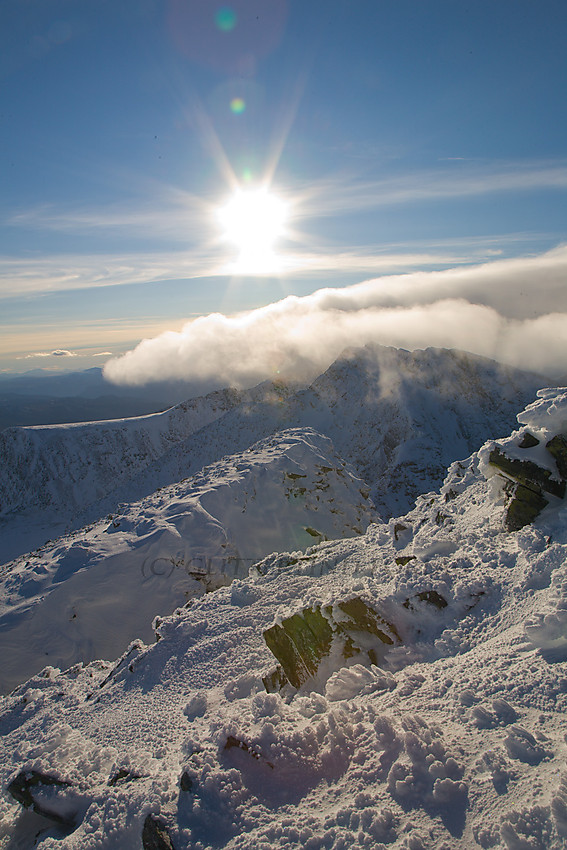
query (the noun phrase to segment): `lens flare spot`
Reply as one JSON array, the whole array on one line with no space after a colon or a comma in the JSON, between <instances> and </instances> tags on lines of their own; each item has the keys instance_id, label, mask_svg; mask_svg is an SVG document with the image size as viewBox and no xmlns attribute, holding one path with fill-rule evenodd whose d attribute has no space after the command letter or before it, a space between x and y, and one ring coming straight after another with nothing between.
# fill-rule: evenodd
<instances>
[{"instance_id":1,"label":"lens flare spot","mask_svg":"<svg viewBox=\"0 0 567 850\"><path fill-rule=\"evenodd\" d=\"M224 32L230 32L236 26L237 18L235 11L229 7L222 7L215 13L215 21L217 28Z\"/></svg>"},{"instance_id":2,"label":"lens flare spot","mask_svg":"<svg viewBox=\"0 0 567 850\"><path fill-rule=\"evenodd\" d=\"M241 114L245 111L246 107L246 103L241 97L236 97L231 100L230 104L230 108L233 114Z\"/></svg>"}]
</instances>

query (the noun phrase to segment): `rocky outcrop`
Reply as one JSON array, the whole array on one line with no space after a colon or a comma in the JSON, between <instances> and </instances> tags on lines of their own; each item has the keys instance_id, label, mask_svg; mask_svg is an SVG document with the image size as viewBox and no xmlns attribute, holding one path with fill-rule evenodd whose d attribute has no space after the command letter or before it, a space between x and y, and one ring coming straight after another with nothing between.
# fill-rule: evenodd
<instances>
[{"instance_id":1,"label":"rocky outcrop","mask_svg":"<svg viewBox=\"0 0 567 850\"><path fill-rule=\"evenodd\" d=\"M546 445L546 448L554 458L557 466L558 471L563 479L567 479L567 438L562 434L558 434L551 439Z\"/></svg>"},{"instance_id":2,"label":"rocky outcrop","mask_svg":"<svg viewBox=\"0 0 567 850\"><path fill-rule=\"evenodd\" d=\"M165 823L153 814L149 814L144 821L142 836L142 840L143 850L174 850L174 846Z\"/></svg>"},{"instance_id":3,"label":"rocky outcrop","mask_svg":"<svg viewBox=\"0 0 567 850\"><path fill-rule=\"evenodd\" d=\"M69 794L70 783L57 778L34 770L20 772L9 784L7 789L11 796L25 808L33 811L65 828L71 829L76 826L77 809L72 798Z\"/></svg>"},{"instance_id":4,"label":"rocky outcrop","mask_svg":"<svg viewBox=\"0 0 567 850\"><path fill-rule=\"evenodd\" d=\"M490 463L520 484L539 493L543 490L559 498L564 498L566 482L552 477L552 473L549 469L545 469L530 460L522 460L509 457L497 447L489 455Z\"/></svg>"},{"instance_id":5,"label":"rocky outcrop","mask_svg":"<svg viewBox=\"0 0 567 850\"><path fill-rule=\"evenodd\" d=\"M288 683L297 688L318 674L321 662L334 651L343 661L356 656L376 665L384 647L400 644L401 639L394 625L386 621L376 610L360 597L338 602L335 606L308 608L285 619L266 630L263 634L267 645L279 663L278 667L262 679L267 692L278 691Z\"/></svg>"},{"instance_id":6,"label":"rocky outcrop","mask_svg":"<svg viewBox=\"0 0 567 850\"><path fill-rule=\"evenodd\" d=\"M555 462L556 472L542 466L530 459L525 460L511 456L497 446L490 451L489 461L507 480L504 491L508 498L505 520L507 530L516 531L533 522L550 501L544 496L544 492L563 500L565 495L567 482L567 440L561 433L548 440L545 447ZM527 430L517 445L518 448L528 450L536 448L541 442Z\"/></svg>"}]
</instances>

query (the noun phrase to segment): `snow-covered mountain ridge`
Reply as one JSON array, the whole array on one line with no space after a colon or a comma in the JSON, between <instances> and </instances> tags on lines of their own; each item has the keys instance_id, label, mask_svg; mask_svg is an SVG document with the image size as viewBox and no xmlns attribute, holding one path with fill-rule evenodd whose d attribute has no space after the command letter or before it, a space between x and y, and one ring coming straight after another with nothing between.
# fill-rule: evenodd
<instances>
[{"instance_id":1,"label":"snow-covered mountain ridge","mask_svg":"<svg viewBox=\"0 0 567 850\"><path fill-rule=\"evenodd\" d=\"M47 664L63 667L100 658L113 659L135 638L152 640L152 619L159 614L167 614L192 597L247 575L251 565L265 555L291 546L302 549L324 539L362 534L372 520L377 519L364 482L358 479L335 452L329 440L310 429L294 429L266 439L248 449L244 454L229 456L189 478L167 487L138 502L122 506L122 511L16 560L0 576L0 653L3 657L0 692L7 692Z\"/></svg>"},{"instance_id":2,"label":"snow-covered mountain ridge","mask_svg":"<svg viewBox=\"0 0 567 850\"><path fill-rule=\"evenodd\" d=\"M419 494L441 484L447 465L479 448L493 433L508 432L514 425L516 413L534 398L537 390L548 383L542 376L506 367L491 360L462 352L433 349L412 352L381 346L370 346L347 352L308 388L285 395L278 386L269 396L253 404L243 403L167 452L131 479L131 486L140 496L211 463L224 455L242 451L251 443L284 428L311 427L331 438L338 453L351 463L359 475L370 485L372 498L382 516L392 516L409 509ZM109 510L113 500L128 498L124 488L97 506Z\"/></svg>"},{"instance_id":3,"label":"snow-covered mountain ridge","mask_svg":"<svg viewBox=\"0 0 567 850\"><path fill-rule=\"evenodd\" d=\"M4 518L0 529L6 542L4 561L21 553L22 530L31 512L34 518L34 545L117 510L118 503L135 501L192 474L227 455L243 452L252 443L286 428L311 427L331 438L337 450L371 486L371 496L382 515L391 516L409 509L420 492L440 485L445 469L455 459L467 456L494 433L510 431L517 411L534 398L536 390L547 383L542 377L503 366L485 358L461 352L432 349L411 352L379 346L348 352L308 388L301 390L268 383L243 393L228 390L186 403L161 414L110 423L8 429L0 435L0 451L4 459L4 473L0 482L0 504Z\"/></svg>"},{"instance_id":4,"label":"snow-covered mountain ridge","mask_svg":"<svg viewBox=\"0 0 567 850\"><path fill-rule=\"evenodd\" d=\"M0 434L1 453L5 461L5 470L0 487L0 510L3 515L29 506L58 508L63 502L75 510L84 503L99 498L132 474L132 470L162 455L168 447L211 422L242 401L242 394L234 390L223 390L178 405L165 412L127 419L82 424L17 427L6 429Z\"/></svg>"},{"instance_id":5,"label":"snow-covered mountain ridge","mask_svg":"<svg viewBox=\"0 0 567 850\"><path fill-rule=\"evenodd\" d=\"M567 441L567 393L544 391L520 418L524 427L451 467L440 492L425 493L407 515L371 525L363 536L317 544L308 550L268 555L230 585L195 599L156 625L159 640L149 647L135 641L118 662L77 665L65 673L49 667L2 701L1 787L13 789L1 803L5 846L69 850L161 848L262 848L444 850L481 847L511 850L562 850L567 838L567 794L565 718L567 707L567 505L556 496L520 531L507 531L506 515L515 493L508 488L508 474L489 460L494 449L563 478L559 462L546 446L557 436ZM298 688L288 685L265 692L276 660L266 635L293 620L315 626L295 648L317 666ZM314 652L325 638L314 622L318 610L333 633L328 653ZM372 631L372 611L390 626L390 643ZM41 814L23 811L15 799L25 800Z\"/></svg>"}]
</instances>

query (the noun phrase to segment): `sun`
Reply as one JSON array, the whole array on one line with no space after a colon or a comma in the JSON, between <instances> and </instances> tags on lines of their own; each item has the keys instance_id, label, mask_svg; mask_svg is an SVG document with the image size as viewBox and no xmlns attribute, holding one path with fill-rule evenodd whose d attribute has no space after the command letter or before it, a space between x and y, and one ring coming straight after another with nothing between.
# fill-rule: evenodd
<instances>
[{"instance_id":1,"label":"sun","mask_svg":"<svg viewBox=\"0 0 567 850\"><path fill-rule=\"evenodd\" d=\"M223 231L224 239L235 246L239 253L236 265L239 271L253 273L274 271L278 264L275 249L276 243L285 233L285 228L289 213L288 205L283 200L266 188L240 189L217 211L217 217Z\"/></svg>"}]
</instances>

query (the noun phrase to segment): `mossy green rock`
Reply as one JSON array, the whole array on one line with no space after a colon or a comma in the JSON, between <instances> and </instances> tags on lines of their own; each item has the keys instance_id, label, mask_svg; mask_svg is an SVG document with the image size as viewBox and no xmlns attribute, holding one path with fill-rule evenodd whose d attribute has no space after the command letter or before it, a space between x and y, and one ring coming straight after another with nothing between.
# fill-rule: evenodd
<instances>
[{"instance_id":1,"label":"mossy green rock","mask_svg":"<svg viewBox=\"0 0 567 850\"><path fill-rule=\"evenodd\" d=\"M447 600L435 590L429 590L420 592L410 599L411 598L406 599L403 605L406 609L415 610L415 602L424 602L435 607L439 610L446 608L448 604Z\"/></svg>"},{"instance_id":2,"label":"mossy green rock","mask_svg":"<svg viewBox=\"0 0 567 850\"><path fill-rule=\"evenodd\" d=\"M558 471L562 478L567 479L567 439L562 434L554 436L546 445L546 448L555 459Z\"/></svg>"},{"instance_id":3,"label":"mossy green rock","mask_svg":"<svg viewBox=\"0 0 567 850\"><path fill-rule=\"evenodd\" d=\"M526 430L523 435L521 440L518 444L519 448L526 449L532 448L538 445L540 441L532 434Z\"/></svg>"},{"instance_id":4,"label":"mossy green rock","mask_svg":"<svg viewBox=\"0 0 567 850\"><path fill-rule=\"evenodd\" d=\"M377 655L372 645L383 644L391 646L401 641L394 626L388 622L365 601L357 597L336 604L340 616L333 617L333 606L326 607L323 612L319 607L305 609L266 630L263 637L280 666L262 679L267 692L279 690L288 682L296 689L317 674L322 659L329 655L334 640L338 640L344 659L365 653L371 663L377 663Z\"/></svg>"},{"instance_id":5,"label":"mossy green rock","mask_svg":"<svg viewBox=\"0 0 567 850\"><path fill-rule=\"evenodd\" d=\"M385 620L359 596L337 604L338 609L349 618L346 622L342 619L337 624L337 630L342 633L354 638L356 633L364 633L378 637L382 642L388 645L393 645L400 642L400 638L394 626Z\"/></svg>"},{"instance_id":6,"label":"mossy green rock","mask_svg":"<svg viewBox=\"0 0 567 850\"><path fill-rule=\"evenodd\" d=\"M495 448L490 452L489 459L490 463L523 486L537 492L543 490L560 498L564 498L566 485L565 480L559 481L553 479L550 471L539 466L533 462L510 458L499 449Z\"/></svg>"},{"instance_id":7,"label":"mossy green rock","mask_svg":"<svg viewBox=\"0 0 567 850\"><path fill-rule=\"evenodd\" d=\"M285 675L294 688L298 688L306 681L316 674L321 659L329 653L333 636L333 632L329 622L322 616L320 608L306 610L283 620L281 625L275 625L264 632L264 638L268 647L279 662Z\"/></svg>"},{"instance_id":8,"label":"mossy green rock","mask_svg":"<svg viewBox=\"0 0 567 850\"><path fill-rule=\"evenodd\" d=\"M277 665L275 669L261 679L267 693L275 693L280 691L289 681L281 666Z\"/></svg>"},{"instance_id":9,"label":"mossy green rock","mask_svg":"<svg viewBox=\"0 0 567 850\"><path fill-rule=\"evenodd\" d=\"M509 531L516 531L533 522L548 503L548 500L543 497L541 490L538 492L519 483L515 488L506 513L505 522L506 526Z\"/></svg>"}]
</instances>

